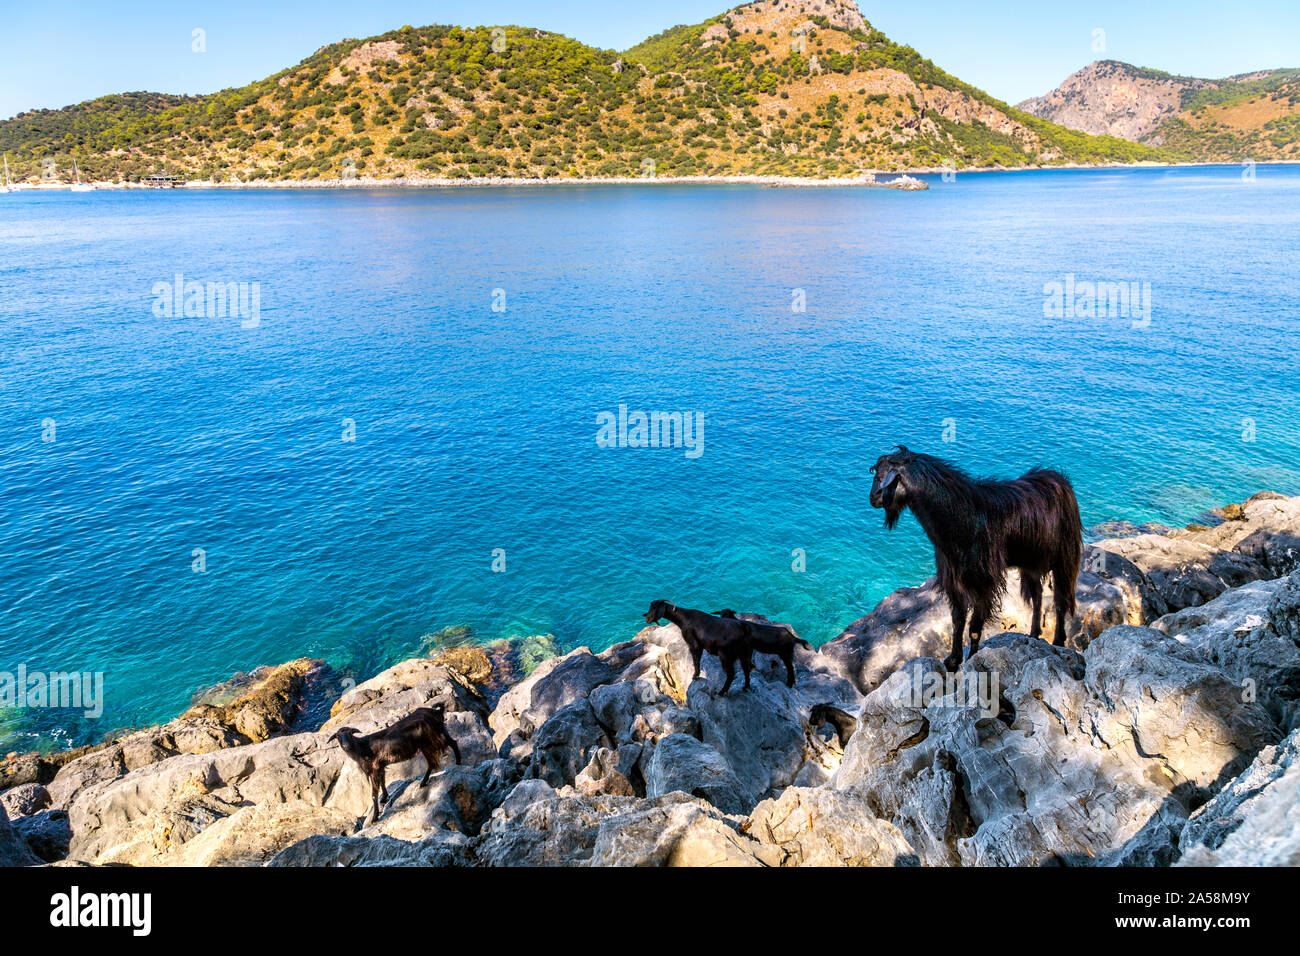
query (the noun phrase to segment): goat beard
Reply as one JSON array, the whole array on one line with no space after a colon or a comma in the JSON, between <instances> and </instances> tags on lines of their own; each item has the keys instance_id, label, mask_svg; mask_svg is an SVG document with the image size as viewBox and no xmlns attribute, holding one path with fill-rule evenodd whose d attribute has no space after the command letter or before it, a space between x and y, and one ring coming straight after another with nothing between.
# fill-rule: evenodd
<instances>
[{"instance_id":1,"label":"goat beard","mask_svg":"<svg viewBox=\"0 0 1300 956\"><path fill-rule=\"evenodd\" d=\"M895 527L902 514L903 507L891 503L884 506L885 515L884 522L886 529L891 530Z\"/></svg>"}]
</instances>

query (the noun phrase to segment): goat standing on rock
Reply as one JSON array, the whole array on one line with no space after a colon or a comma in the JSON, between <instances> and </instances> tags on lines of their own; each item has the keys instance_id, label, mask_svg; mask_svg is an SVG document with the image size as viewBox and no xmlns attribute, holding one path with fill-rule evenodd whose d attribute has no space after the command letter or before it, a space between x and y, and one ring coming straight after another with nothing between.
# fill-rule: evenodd
<instances>
[{"instance_id":1,"label":"goat standing on rock","mask_svg":"<svg viewBox=\"0 0 1300 956\"><path fill-rule=\"evenodd\" d=\"M1022 596L1032 609L1031 637L1042 636L1043 576L1052 573L1056 622L1053 644L1061 647L1065 640L1065 618L1076 611L1075 590L1082 556L1082 525L1077 500L1069 481L1057 471L1034 468L1015 481L975 480L947 462L900 446L895 453L882 456L871 469L875 473L869 504L885 511L885 527L893 529L904 508L911 508L934 547L938 581L948 600L952 616L952 650L943 665L954 672L962 661L964 627L970 609L970 656L977 652L983 628L998 607L1006 586L1007 568L1019 568Z\"/></svg>"},{"instance_id":2,"label":"goat standing on rock","mask_svg":"<svg viewBox=\"0 0 1300 956\"><path fill-rule=\"evenodd\" d=\"M654 600L643 618L647 624L656 624L665 618L677 626L690 650L694 665L692 681L700 677L702 657L706 650L719 658L726 676L720 695L725 696L734 679L735 663L740 662L744 673L744 688L749 689L752 666L752 645L746 623L733 617L719 617L704 611L678 607L668 600Z\"/></svg>"},{"instance_id":3,"label":"goat standing on rock","mask_svg":"<svg viewBox=\"0 0 1300 956\"><path fill-rule=\"evenodd\" d=\"M373 819L378 820L381 804L387 804L390 798L386 786L385 777L387 765L407 761L419 753L424 755L428 766L420 787L426 786L442 752L450 748L458 765L462 761L458 745L448 732L444 723L445 706L440 703L430 707L419 708L387 728L362 737L354 728L344 727L335 732L332 739L337 739L344 753L354 761L371 784L373 801Z\"/></svg>"},{"instance_id":4,"label":"goat standing on rock","mask_svg":"<svg viewBox=\"0 0 1300 956\"><path fill-rule=\"evenodd\" d=\"M745 626L750 655L755 651L779 657L785 665L787 674L786 687L793 687L796 681L793 659L794 649L796 645L812 651L812 646L794 633L792 628L784 624L768 624L752 621L741 621ZM734 610L724 609L713 613L719 617L740 620Z\"/></svg>"}]
</instances>

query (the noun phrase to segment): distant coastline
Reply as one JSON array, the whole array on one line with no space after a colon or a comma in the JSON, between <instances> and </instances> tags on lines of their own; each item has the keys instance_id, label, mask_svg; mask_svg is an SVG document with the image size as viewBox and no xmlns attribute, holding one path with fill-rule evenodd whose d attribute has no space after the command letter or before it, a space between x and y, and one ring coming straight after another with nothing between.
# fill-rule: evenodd
<instances>
[{"instance_id":1,"label":"distant coastline","mask_svg":"<svg viewBox=\"0 0 1300 956\"><path fill-rule=\"evenodd\" d=\"M930 187L916 176L951 174L958 175L1040 171L1146 169L1163 169L1246 166L1240 162L1159 162L1144 161L1131 163L990 166L955 169L948 167L919 167L901 171L878 172L861 176L816 178L772 175L756 175L621 177L555 177L547 178L501 177L439 178L428 177L287 179L216 182L209 180L190 180L171 188L185 189L341 189L519 187L594 185L750 185L790 188L843 187L886 188L907 191L922 191ZM134 182L99 181L91 184L96 190L154 190L160 187ZM53 184L21 182L10 184L13 191L50 191L69 190L71 183ZM1300 160L1276 160L1259 161L1256 166L1300 165Z\"/></svg>"},{"instance_id":2,"label":"distant coastline","mask_svg":"<svg viewBox=\"0 0 1300 956\"><path fill-rule=\"evenodd\" d=\"M170 187L158 187L137 182L99 182L92 184L98 189L154 190L159 188L206 189L272 188L307 189L439 188L525 186L723 184L756 185L778 187L809 187L846 186L895 189L906 191L929 189L928 185L906 173L890 173L895 178L883 180L871 176L816 178L763 175L622 177L562 177L544 178L506 177L435 178L420 177L370 178L365 177L297 180L293 179L216 182L209 180L193 180ZM13 184L18 190L67 190L71 184L28 184Z\"/></svg>"}]
</instances>

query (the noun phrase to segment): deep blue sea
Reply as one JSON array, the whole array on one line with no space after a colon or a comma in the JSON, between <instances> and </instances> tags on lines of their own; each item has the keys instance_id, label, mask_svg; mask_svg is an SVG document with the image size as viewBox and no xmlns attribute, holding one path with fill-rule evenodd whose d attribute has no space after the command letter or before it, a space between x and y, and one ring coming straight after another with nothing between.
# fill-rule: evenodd
<instances>
[{"instance_id":1,"label":"deep blue sea","mask_svg":"<svg viewBox=\"0 0 1300 956\"><path fill-rule=\"evenodd\" d=\"M925 192L664 185L385 191L290 190L13 193L0 198L0 671L104 671L106 711L98 722L60 711L0 714L0 752L41 742L85 742L116 728L172 718L198 690L254 666L313 654L362 676L419 651L423 637L464 625L480 640L551 633L561 648L606 646L634 635L651 598L709 609L724 605L788 621L814 643L832 638L890 591L931 574L930 549L913 519L888 534L867 503L871 462L896 443L939 454L982 474L1012 476L1037 463L1063 468L1075 482L1086 526L1109 519L1186 523L1212 507L1266 489L1300 494L1300 167L1209 168L962 174ZM597 446L597 417L620 408L703 415L703 450ZM1150 323L1115 314L1045 316L1045 285L1067 278L1149 284ZM232 316L168 314L155 288L180 273L189 281L257 284L260 324L251 329Z\"/></svg>"}]
</instances>

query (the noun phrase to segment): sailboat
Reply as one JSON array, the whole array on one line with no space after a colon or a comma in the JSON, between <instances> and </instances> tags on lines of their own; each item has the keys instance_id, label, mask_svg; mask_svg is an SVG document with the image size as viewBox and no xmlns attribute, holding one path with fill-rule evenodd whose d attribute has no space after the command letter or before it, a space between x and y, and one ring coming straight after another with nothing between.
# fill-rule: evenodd
<instances>
[{"instance_id":1,"label":"sailboat","mask_svg":"<svg viewBox=\"0 0 1300 956\"><path fill-rule=\"evenodd\" d=\"M7 193L13 191L10 184L8 167L7 164L7 155L6 155L3 162L4 172L4 182L3 186L0 186L0 193Z\"/></svg>"},{"instance_id":2,"label":"sailboat","mask_svg":"<svg viewBox=\"0 0 1300 956\"><path fill-rule=\"evenodd\" d=\"M83 192L92 190L96 187L90 184L85 184L81 182L75 159L73 160L74 174L76 178L76 182L69 187L72 192Z\"/></svg>"}]
</instances>

